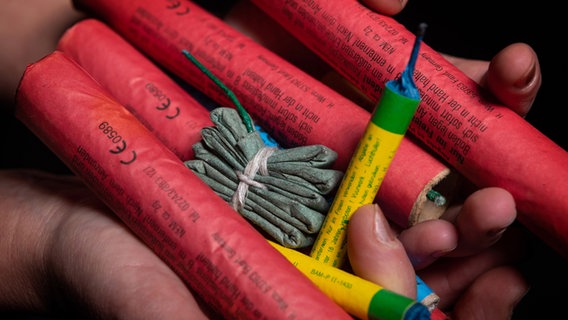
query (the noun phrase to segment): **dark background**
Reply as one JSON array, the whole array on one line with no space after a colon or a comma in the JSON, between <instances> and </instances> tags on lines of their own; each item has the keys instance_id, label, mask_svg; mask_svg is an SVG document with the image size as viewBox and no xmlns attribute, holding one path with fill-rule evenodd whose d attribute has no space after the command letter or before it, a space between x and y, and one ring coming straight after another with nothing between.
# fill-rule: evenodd
<instances>
[{"instance_id":1,"label":"dark background","mask_svg":"<svg viewBox=\"0 0 568 320\"><path fill-rule=\"evenodd\" d=\"M561 54L565 35L561 32L559 19L554 16L561 8L539 7L537 3L526 4L522 1L478 1L474 2L410 0L406 9L395 18L412 30L421 22L425 22L429 25L424 42L438 51L458 56L479 59L489 59L505 46L514 42L525 42L531 45L539 56L543 78L543 84L532 109L526 119L538 129L566 150L568 145L568 137L563 130L566 126L565 115L566 101L561 96L564 92L564 77L568 70L564 58ZM561 312L560 308L568 297L562 290L568 286L568 262L538 240L534 239L532 246L531 260L521 265L533 287L515 311L513 319L538 319L555 318ZM58 173L69 173L68 169L35 137L25 127L12 117L1 115L0 120L0 168L36 168ZM228 1L195 1L221 15L226 11ZM17 319L12 317L0 314L0 319Z\"/></svg>"},{"instance_id":2,"label":"dark background","mask_svg":"<svg viewBox=\"0 0 568 320\"><path fill-rule=\"evenodd\" d=\"M438 51L458 56L478 59L489 60L502 48L515 42L525 42L532 46L538 55L543 77L542 87L526 120L566 150L568 146L568 136L565 132L566 124L565 110L567 105L562 97L565 88L564 79L568 70L565 58L561 55L562 51L559 47L562 40L558 35L562 34L558 10L525 1L430 1L410 0L407 7L396 19L412 31L421 22L426 22L428 27L424 42ZM532 245L531 259L522 266L532 287L514 313L513 319L557 319L568 296L563 289L568 286L567 262L536 238ZM535 184L538 180L538 176L534 176ZM558 188L567 188L568 184Z\"/></svg>"},{"instance_id":3,"label":"dark background","mask_svg":"<svg viewBox=\"0 0 568 320\"><path fill-rule=\"evenodd\" d=\"M415 29L419 22L426 22L428 27L424 42L441 52L453 55L477 59L489 60L502 48L515 42L525 42L532 46L538 55L543 76L543 84L532 109L526 119L537 128L565 149L568 145L568 137L562 129L567 125L564 114L565 104L561 96L563 80L568 69L560 48L562 41L560 22L554 8L546 8L533 4L529 5L524 1L500 1L496 2L486 1L428 1L410 0L404 11L396 19L411 30Z\"/></svg>"}]
</instances>

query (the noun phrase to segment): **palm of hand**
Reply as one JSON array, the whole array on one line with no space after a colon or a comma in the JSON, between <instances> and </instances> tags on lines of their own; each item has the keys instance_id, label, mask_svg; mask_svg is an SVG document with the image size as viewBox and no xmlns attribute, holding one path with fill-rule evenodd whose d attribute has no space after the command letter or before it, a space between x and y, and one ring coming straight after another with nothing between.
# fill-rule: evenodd
<instances>
[{"instance_id":1,"label":"palm of hand","mask_svg":"<svg viewBox=\"0 0 568 320\"><path fill-rule=\"evenodd\" d=\"M14 232L15 243L25 249L24 255L34 257L29 264L35 288L47 308L65 312L79 312L83 316L98 318L113 318L117 316L140 319L155 319L165 316L169 319L205 317L191 293L174 272L123 224L75 177L63 177L34 172L12 172L3 173L0 182L0 193L5 210L19 214L18 223L21 227Z\"/></svg>"}]
</instances>

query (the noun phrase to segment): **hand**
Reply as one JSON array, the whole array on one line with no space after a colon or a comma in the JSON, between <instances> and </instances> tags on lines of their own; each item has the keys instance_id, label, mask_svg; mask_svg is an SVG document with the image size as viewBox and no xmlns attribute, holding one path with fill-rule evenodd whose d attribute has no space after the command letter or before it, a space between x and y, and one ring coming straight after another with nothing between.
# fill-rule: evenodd
<instances>
[{"instance_id":1,"label":"hand","mask_svg":"<svg viewBox=\"0 0 568 320\"><path fill-rule=\"evenodd\" d=\"M97 319L207 319L208 311L199 304L185 285L168 266L143 243L120 221L75 177L58 176L34 171L0 171L0 203L3 209L0 218L0 279L2 286L0 293L0 310L19 310L62 313L74 317Z\"/></svg>"},{"instance_id":2,"label":"hand","mask_svg":"<svg viewBox=\"0 0 568 320\"><path fill-rule=\"evenodd\" d=\"M102 317L142 318L146 315L151 318L155 315L172 319L190 314L198 318L206 318L209 312L195 299L174 273L125 227L75 178L51 176L33 172L0 172L0 198L4 211L0 218L0 256L10 259L0 259L0 308L6 307L41 311L57 309L90 312ZM526 291L527 285L520 273L507 265L521 258L522 253L506 250L519 235L511 225L515 218L514 201L504 189L489 188L477 191L469 196L463 206L456 203L442 219L423 223L407 230L390 230L379 210L371 206L360 208L350 224L350 257L357 273L395 291L410 292L414 289L414 269L442 298L441 309L453 308L453 315L473 315L476 309L502 319ZM535 53L527 45L517 44L505 49L491 62L462 60L454 57L446 57L478 82L486 86L505 103L522 116L528 112L540 84L540 72ZM372 228L375 215L387 233L382 234L386 242L374 241ZM392 14L403 8L405 2L393 1ZM305 57L294 50L288 50L296 57ZM392 267L397 265L397 272L393 278ZM353 237L353 230L357 231L358 237ZM507 229L502 232L487 232Z\"/></svg>"},{"instance_id":3,"label":"hand","mask_svg":"<svg viewBox=\"0 0 568 320\"><path fill-rule=\"evenodd\" d=\"M5 45L0 52L0 107L7 110L13 106L14 95L20 79L27 65L34 62L55 49L56 42L64 31L75 22L85 16L73 8L70 0L30 0L25 2L19 1L8 1L3 3L0 13L0 41Z\"/></svg>"},{"instance_id":4,"label":"hand","mask_svg":"<svg viewBox=\"0 0 568 320\"><path fill-rule=\"evenodd\" d=\"M351 218L348 231L348 253L354 272L362 277L376 282L392 290L415 298L414 270L441 298L439 307L458 319L509 319L514 307L528 291L528 284L522 274L513 265L523 258L523 232L514 223L516 216L515 200L506 190L498 188L486 188L466 193L464 203L454 203L440 219L423 222L405 230L398 230L390 227L377 205L370 205L360 208ZM534 51L527 44L517 43L504 48L490 61L476 61L444 56L471 78L487 88L501 101L523 117L528 113L541 84L541 75L538 59ZM397 14L407 2L366 0L368 6L382 13ZM397 271L393 274L394 265Z\"/></svg>"}]
</instances>

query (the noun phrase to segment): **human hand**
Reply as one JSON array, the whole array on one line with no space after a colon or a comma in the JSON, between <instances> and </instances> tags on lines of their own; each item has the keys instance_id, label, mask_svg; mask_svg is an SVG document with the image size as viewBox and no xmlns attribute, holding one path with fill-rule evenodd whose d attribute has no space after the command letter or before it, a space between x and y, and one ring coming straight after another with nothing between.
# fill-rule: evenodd
<instances>
[{"instance_id":1,"label":"human hand","mask_svg":"<svg viewBox=\"0 0 568 320\"><path fill-rule=\"evenodd\" d=\"M0 172L0 273L0 311L21 311L39 313L60 314L89 319L205 319L208 311L199 304L188 289L172 270L119 221L77 178L52 175L33 171L5 170ZM0 12L0 39L8 46L0 52L0 106L9 110L20 78L26 66L54 50L58 39L65 29L84 15L73 8L70 0L35 0L26 2L9 1Z\"/></svg>"},{"instance_id":2,"label":"human hand","mask_svg":"<svg viewBox=\"0 0 568 320\"><path fill-rule=\"evenodd\" d=\"M514 43L502 50L490 61L473 60L456 57L442 53L444 57L472 79L490 90L492 94L504 104L522 116L527 115L540 87L542 79L537 55L531 47L524 43ZM386 15L396 15L404 9L409 0L361 0L361 2L373 10Z\"/></svg>"},{"instance_id":3,"label":"human hand","mask_svg":"<svg viewBox=\"0 0 568 320\"><path fill-rule=\"evenodd\" d=\"M412 242L413 235L420 235L421 234L416 232L417 228L412 228L399 234L399 239L404 245L408 251L411 258L413 262L417 261L421 264L423 264L422 268L424 268L424 274L421 273L422 278L427 280L427 281L435 290L439 294L443 297L443 304L447 301L445 297L451 295L440 292L433 284L430 280L431 279L426 272L428 270L435 270L436 265L438 265L438 261L431 265L430 264L429 260L436 260L435 258L431 258L426 254L424 254L425 258L421 258L421 249L423 253L428 253L431 249L429 245L428 248L422 248L420 247L413 249L413 245L418 245ZM443 224L441 226L427 227L423 227L428 225L426 224L421 225L422 231L426 234L431 234L437 235L445 240L451 240L446 242L442 242L432 241L434 242L420 241L429 244L439 243L440 247L444 247L453 249L455 248L446 244L452 242L452 238L449 236L454 236L453 240L456 245L457 246L461 247L461 242L458 246L457 244L459 240L465 238L459 233L463 231L462 229L456 228L460 223L457 222L455 224L451 223L444 223L445 220L436 221L436 223ZM490 69L486 72L482 70L481 64L484 62L475 62L480 64L480 65L471 67L471 70L475 70L478 71L479 78L477 80L491 88L492 84L489 75L492 71ZM525 113L530 109L530 103L520 103L523 99L514 100L522 96L519 94L513 94L510 96L513 102L515 101L519 102L520 110L526 110ZM466 209L461 210L461 212L459 207L453 207L457 210L453 211L449 210L448 212L454 212L456 213L455 217L470 216L468 217L477 216L473 213L468 214L463 212L468 212ZM480 226L478 231L472 230L472 238L475 238L475 235L484 234L479 232L484 230L494 230L485 226ZM469 207L473 208L477 208L477 204L486 203L482 200L488 198L480 197L483 199L475 198L474 197L473 204ZM441 266L445 269L458 270L463 270L463 266L451 266L451 268L447 266ZM500 90L493 89L494 91L505 92L507 91L504 89L510 89L514 86L508 85L504 85ZM503 216L511 217L511 213L506 210L502 210L498 208L496 211L503 213ZM530 101L530 97L534 98L534 94L527 94L524 101ZM499 193L497 197L500 199L505 199L505 202L509 202L503 194ZM493 240L492 237L488 237L491 241L488 242L490 243L500 238L499 233ZM499 80L499 76L495 82L493 82L493 86L495 83L499 84L499 83L503 84L505 81ZM490 216L494 215L489 215L486 211L485 213L479 210L481 216L485 217L485 215ZM467 66L473 66L468 61L464 61L464 68ZM472 272L472 276L477 274L481 274L482 272L478 270L473 270L476 272ZM445 231L446 229L448 232L435 233L427 230ZM415 236L414 239L422 240L427 238ZM461 250L455 249L457 250L452 250L452 254L456 254ZM448 216L449 222L453 222L451 218L449 213ZM413 284L413 277L407 277ZM493 224L496 222L490 222L494 228L497 224ZM445 234L449 235L447 239L442 236ZM469 212L478 212L472 208ZM459 219L461 221L467 221L467 218ZM507 243L503 241L506 237L498 243ZM495 245L496 246L490 246L492 249L499 246ZM469 248L470 252L468 253L471 254L472 252L472 248ZM488 260L493 260L491 255ZM412 273L414 272L412 268L409 269ZM116 279L120 279L122 277L117 276ZM470 75L473 79L475 74ZM498 74L507 75L503 73L496 73ZM102 302L109 302L103 299ZM456 57L456 62L460 62ZM456 306L456 310L455 315L458 311ZM540 80L540 75L538 72L538 76ZM500 254L499 254L500 257L505 257ZM392 263L390 269L388 270L392 270ZM461 292L456 291L458 295ZM508 103L513 106L515 104ZM481 246L481 248L485 248L485 246ZM506 273L514 275L514 273ZM464 278L460 276L460 279L464 279ZM463 287L467 287L467 285L463 285ZM485 65L487 68L488 66L486 63ZM502 215L497 214L498 217ZM442 250L443 253L447 251ZM459 261L463 260L461 257ZM465 222L461 223L462 224L466 224ZM478 255L471 255L474 256L480 256ZM506 285L509 282L505 282ZM504 295L503 298L507 298ZM406 238L408 240L403 240ZM388 271L391 273L393 271ZM456 218L456 221L459 220ZM445 228L443 225L446 225ZM505 62L508 60L504 60ZM483 219L480 220L484 221ZM498 95L498 93L495 94ZM416 268L419 269L419 267Z\"/></svg>"},{"instance_id":4,"label":"human hand","mask_svg":"<svg viewBox=\"0 0 568 320\"><path fill-rule=\"evenodd\" d=\"M523 235L513 224L516 217L515 202L510 193L501 188L488 188L479 190L464 187L462 201L457 202L447 210L442 219L427 221L406 230L391 230L378 207L371 205L361 208L350 220L348 242L350 262L355 273L386 288L412 297L416 296L415 272L441 297L439 307L443 310L452 311L452 315L458 318L462 316L473 317L481 310L489 318L507 318L513 307L527 291L528 285L520 273L510 265L522 258L523 252L519 250ZM509 46L496 55L491 62L465 59L443 55L451 62L517 113L523 116L529 112L541 83L541 76L537 56L527 44L517 43ZM240 1L224 20L317 78L327 77L330 70L318 62L318 57L283 32L275 33L279 28L247 1ZM393 16L404 8L406 1L392 0L367 0L365 4L379 12ZM333 83L325 81L337 90L343 85L336 77L328 77ZM252 13L261 19L244 19ZM377 236L375 229L384 231ZM355 92L354 97L360 100Z\"/></svg>"},{"instance_id":5,"label":"human hand","mask_svg":"<svg viewBox=\"0 0 568 320\"><path fill-rule=\"evenodd\" d=\"M471 318L504 319L510 318L513 308L527 292L528 284L522 275L513 265L523 258L523 232L513 224L516 218L515 201L508 191L498 188L486 188L472 191L471 187L464 191L465 202L452 205L440 219L423 222L405 230L391 228L377 205L368 205L361 208L351 218L348 232L348 253L354 272L362 277L376 282L392 290L415 298L414 270L441 297L439 308L450 313L452 317L463 319ZM467 60L446 55L445 57L471 78L487 89L504 104L522 116L529 112L541 84L541 76L538 58L530 46L522 43L515 43L503 49L490 61ZM367 5L377 11L389 14L397 14L407 2L367 0Z\"/></svg>"},{"instance_id":6,"label":"human hand","mask_svg":"<svg viewBox=\"0 0 568 320\"><path fill-rule=\"evenodd\" d=\"M33 171L15 170L0 171L0 203L3 209L0 218L0 270L0 310L20 310L61 314L91 319L205 319L211 315L192 295L190 291L175 273L102 204L76 177L60 176Z\"/></svg>"},{"instance_id":7,"label":"human hand","mask_svg":"<svg viewBox=\"0 0 568 320\"><path fill-rule=\"evenodd\" d=\"M15 94L18 83L27 65L52 52L55 48L56 42L64 31L75 22L83 18L83 14L73 8L70 0L30 0L26 1L8 1L3 3L0 13L0 41L4 46L0 52L0 107L0 111L9 110L13 107Z\"/></svg>"}]
</instances>

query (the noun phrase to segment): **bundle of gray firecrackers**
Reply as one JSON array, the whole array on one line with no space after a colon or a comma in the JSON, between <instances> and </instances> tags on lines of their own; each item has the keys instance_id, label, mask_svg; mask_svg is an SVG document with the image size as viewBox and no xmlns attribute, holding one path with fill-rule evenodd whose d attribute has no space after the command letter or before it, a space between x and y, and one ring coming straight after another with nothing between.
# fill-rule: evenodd
<instances>
[{"instance_id":1,"label":"bundle of gray firecrackers","mask_svg":"<svg viewBox=\"0 0 568 320\"><path fill-rule=\"evenodd\" d=\"M195 159L186 161L185 165L195 173L247 220L270 236L281 245L292 248L302 248L313 244L321 227L330 204L326 197L333 191L344 174L340 171L329 169L337 157L336 152L322 145L314 145L285 149L266 146L258 131L248 132L236 109L229 108L216 108L209 113L214 126L202 128L202 141L193 145Z\"/></svg>"}]
</instances>

